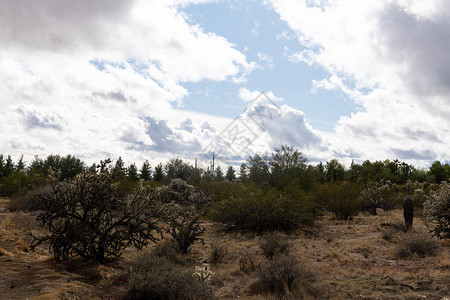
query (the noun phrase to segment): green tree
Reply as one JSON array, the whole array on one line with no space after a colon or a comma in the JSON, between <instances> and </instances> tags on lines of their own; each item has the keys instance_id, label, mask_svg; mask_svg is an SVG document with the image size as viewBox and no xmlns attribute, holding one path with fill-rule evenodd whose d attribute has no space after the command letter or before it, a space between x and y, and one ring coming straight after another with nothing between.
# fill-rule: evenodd
<instances>
[{"instance_id":1,"label":"green tree","mask_svg":"<svg viewBox=\"0 0 450 300\"><path fill-rule=\"evenodd\" d=\"M151 166L147 159L142 165L141 170L140 168L140 173L139 178L145 181L151 180L152 176L151 171Z\"/></svg>"},{"instance_id":2,"label":"green tree","mask_svg":"<svg viewBox=\"0 0 450 300\"><path fill-rule=\"evenodd\" d=\"M135 163L132 164L131 163L127 170L127 175L130 180L135 181L139 180L138 171L137 167Z\"/></svg>"},{"instance_id":3,"label":"green tree","mask_svg":"<svg viewBox=\"0 0 450 300\"><path fill-rule=\"evenodd\" d=\"M0 179L5 175L3 175L4 173L4 158L3 154L0 154Z\"/></svg>"},{"instance_id":4,"label":"green tree","mask_svg":"<svg viewBox=\"0 0 450 300\"><path fill-rule=\"evenodd\" d=\"M169 181L176 178L179 178L185 181L189 179L192 174L192 166L185 162L181 159L180 158L176 158L168 161L165 166L167 177Z\"/></svg>"},{"instance_id":5,"label":"green tree","mask_svg":"<svg viewBox=\"0 0 450 300\"><path fill-rule=\"evenodd\" d=\"M79 159L72 155L68 155L66 156L61 158L59 168L56 169L60 171L61 171L61 175L60 180L68 179L69 178L73 178L78 174L79 174L84 171L85 166L83 162Z\"/></svg>"},{"instance_id":6,"label":"green tree","mask_svg":"<svg viewBox=\"0 0 450 300\"><path fill-rule=\"evenodd\" d=\"M23 159L23 153L20 157L16 166L16 170L24 170L25 168L25 163Z\"/></svg>"},{"instance_id":7,"label":"green tree","mask_svg":"<svg viewBox=\"0 0 450 300\"><path fill-rule=\"evenodd\" d=\"M227 170L226 175L227 176L225 176L227 180L231 182L232 181L236 179L236 174L234 168L230 165Z\"/></svg>"},{"instance_id":8,"label":"green tree","mask_svg":"<svg viewBox=\"0 0 450 300\"><path fill-rule=\"evenodd\" d=\"M440 161L436 161L431 165L430 170L429 174L430 173L433 176L435 183L441 183L441 182L446 180L446 175L444 166L442 165Z\"/></svg>"},{"instance_id":9,"label":"green tree","mask_svg":"<svg viewBox=\"0 0 450 300\"><path fill-rule=\"evenodd\" d=\"M41 173L45 175L45 176L49 175L49 170L50 168L57 173L60 173L60 177L59 177L61 181L65 179L72 178L83 171L85 166L83 162L79 159L74 156L70 155L63 157L59 155L50 155L44 160L35 155L35 157L30 166L30 169Z\"/></svg>"},{"instance_id":10,"label":"green tree","mask_svg":"<svg viewBox=\"0 0 450 300\"><path fill-rule=\"evenodd\" d=\"M240 166L239 179L240 179L242 183L244 183L248 182L248 170L247 165L244 163L243 162Z\"/></svg>"},{"instance_id":11,"label":"green tree","mask_svg":"<svg viewBox=\"0 0 450 300\"><path fill-rule=\"evenodd\" d=\"M3 167L3 174L1 175L5 176L3 177L8 176L14 172L14 164L12 159L10 155L8 155L8 156Z\"/></svg>"},{"instance_id":12,"label":"green tree","mask_svg":"<svg viewBox=\"0 0 450 300\"><path fill-rule=\"evenodd\" d=\"M120 156L119 156L118 160L116 162L115 167L117 168L121 168L119 169L123 171L125 170L124 166L125 166L124 162Z\"/></svg>"},{"instance_id":13,"label":"green tree","mask_svg":"<svg viewBox=\"0 0 450 300\"><path fill-rule=\"evenodd\" d=\"M163 167L161 163L155 167L155 170L153 176L153 180L159 182L161 182L164 178L164 176Z\"/></svg>"},{"instance_id":14,"label":"green tree","mask_svg":"<svg viewBox=\"0 0 450 300\"><path fill-rule=\"evenodd\" d=\"M296 178L301 178L307 168L306 164L307 160L302 154L302 153L289 146L283 145L279 148L275 148L268 161L270 173L271 173L271 182L275 187L280 188L287 186L290 182Z\"/></svg>"},{"instance_id":15,"label":"green tree","mask_svg":"<svg viewBox=\"0 0 450 300\"><path fill-rule=\"evenodd\" d=\"M333 160L328 161L326 165L325 177L328 182L341 181L344 179L345 175L345 169L343 165L336 159L331 159Z\"/></svg>"},{"instance_id":16,"label":"green tree","mask_svg":"<svg viewBox=\"0 0 450 300\"><path fill-rule=\"evenodd\" d=\"M218 181L223 181L224 179L223 171L222 170L220 166L217 166L215 172L215 180Z\"/></svg>"},{"instance_id":17,"label":"green tree","mask_svg":"<svg viewBox=\"0 0 450 300\"><path fill-rule=\"evenodd\" d=\"M257 154L255 156L251 157L248 158L248 171L249 169L248 177L250 181L260 184L261 183L265 183L270 182L270 177L269 168L266 156L261 156Z\"/></svg>"}]
</instances>

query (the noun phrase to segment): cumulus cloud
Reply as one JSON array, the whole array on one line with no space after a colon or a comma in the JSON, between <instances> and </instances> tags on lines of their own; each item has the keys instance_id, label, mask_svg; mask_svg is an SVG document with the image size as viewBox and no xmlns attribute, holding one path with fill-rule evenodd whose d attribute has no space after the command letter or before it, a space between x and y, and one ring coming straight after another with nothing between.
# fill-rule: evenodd
<instances>
[{"instance_id":1,"label":"cumulus cloud","mask_svg":"<svg viewBox=\"0 0 450 300\"><path fill-rule=\"evenodd\" d=\"M251 62L224 37L208 32L187 18L181 7L208 1L196 0L153 1L139 0L99 1L39 0L26 3L22 1L3 0L0 14L0 105L4 108L0 121L0 140L2 152L23 153L30 158L33 154L72 153L89 162L109 156L117 157L127 151L130 161L140 161L152 157L162 157L156 151L166 151L173 154L177 151L193 151L200 147L198 142L192 135L199 124L191 127L186 123L181 131L177 129L175 124L168 124L175 113L173 106L179 103L189 92L182 86L182 82L195 82L207 79L217 81L243 81L255 67L257 63Z\"/></svg>"},{"instance_id":2,"label":"cumulus cloud","mask_svg":"<svg viewBox=\"0 0 450 300\"><path fill-rule=\"evenodd\" d=\"M315 131L307 121L304 113L286 105L278 106L269 98L267 94L259 93L259 98L248 104L246 110L238 117L232 121L221 131L217 134L211 137L208 144L203 148L201 152L205 157L209 157L214 152L217 158L228 164L232 163L236 164L252 155L270 152L276 147L285 144L293 146L312 158L316 157L318 152L328 151L328 146L326 141L319 132Z\"/></svg>"},{"instance_id":3,"label":"cumulus cloud","mask_svg":"<svg viewBox=\"0 0 450 300\"><path fill-rule=\"evenodd\" d=\"M440 0L426 1L412 1L396 0L367 2L357 0L339 1L279 0L268 3L296 33L299 41L306 48L292 56L291 60L321 68L328 72L328 77L313 81L313 93L323 89L343 91L351 99L361 106L361 111L342 117L336 125L335 132L323 134L330 144L331 154L345 157L353 153L352 149L358 149L357 153L365 153L361 159L370 159L403 158L419 166L427 166L433 159L448 160L450 135L450 102L450 58L447 54L450 44L449 2Z\"/></svg>"}]
</instances>

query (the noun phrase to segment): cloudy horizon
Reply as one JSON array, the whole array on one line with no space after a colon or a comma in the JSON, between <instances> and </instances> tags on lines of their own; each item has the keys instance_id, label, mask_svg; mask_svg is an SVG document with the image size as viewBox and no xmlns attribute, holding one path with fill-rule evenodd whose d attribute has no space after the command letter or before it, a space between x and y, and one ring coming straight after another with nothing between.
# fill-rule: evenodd
<instances>
[{"instance_id":1,"label":"cloudy horizon","mask_svg":"<svg viewBox=\"0 0 450 300\"><path fill-rule=\"evenodd\" d=\"M449 162L450 128L450 2L442 0L333 1L317 0L216 1L212 0L114 0L79 1L59 0L0 0L0 153L10 154L16 159L23 154L29 163L35 154L44 157L53 154L72 154L89 164L109 157L116 160L120 155L127 165L148 160L154 165L178 157L206 165L211 152L220 153L222 163L238 163L255 153L269 152L282 144L291 145L304 153L311 163L324 162L335 158L348 166L352 161L396 159L427 169L434 161Z\"/></svg>"}]
</instances>

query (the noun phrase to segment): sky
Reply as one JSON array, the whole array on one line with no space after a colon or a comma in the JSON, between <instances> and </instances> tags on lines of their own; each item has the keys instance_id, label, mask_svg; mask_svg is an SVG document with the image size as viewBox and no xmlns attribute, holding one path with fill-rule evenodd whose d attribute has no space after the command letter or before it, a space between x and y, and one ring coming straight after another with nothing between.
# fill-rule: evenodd
<instances>
[{"instance_id":1,"label":"sky","mask_svg":"<svg viewBox=\"0 0 450 300\"><path fill-rule=\"evenodd\" d=\"M148 160L154 165L178 157L206 168L214 152L217 163L238 165L251 155L269 152L283 144L292 146L302 152L312 164L336 158L347 166L353 161L399 159L420 168L428 168L433 161L449 162L450 151L450 2L445 0L267 0L263 1L209 0L33 0L0 0L0 152L17 159L22 154L29 163L35 155L43 157L53 154L72 154L90 164L106 158L117 159L120 155L127 164Z\"/></svg>"}]
</instances>

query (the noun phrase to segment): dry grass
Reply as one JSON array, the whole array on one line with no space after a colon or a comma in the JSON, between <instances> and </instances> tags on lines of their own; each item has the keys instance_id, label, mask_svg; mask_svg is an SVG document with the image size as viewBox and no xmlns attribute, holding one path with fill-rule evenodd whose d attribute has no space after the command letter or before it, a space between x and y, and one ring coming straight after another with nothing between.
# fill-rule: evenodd
<instances>
[{"instance_id":1,"label":"dry grass","mask_svg":"<svg viewBox=\"0 0 450 300\"><path fill-rule=\"evenodd\" d=\"M404 234L401 229L402 211L396 210L388 212L382 212L377 216L359 215L352 221L337 221L330 215L326 215L319 220L317 230L307 233L299 230L283 237L290 241L289 255L298 259L304 269L313 270L315 280L305 285L298 285L292 295L286 294L286 299L300 294L302 298L337 299L359 298L370 299L425 299L441 299L450 294L448 283L450 279L450 246L448 242L440 241L440 250L433 256L422 257L415 255L404 258L396 258L395 251ZM42 230L34 221L34 217L31 213L9 212L0 214L0 295L6 299L53 299L57 298L76 299L119 299L127 293L126 279L122 277L125 269L138 253L135 249L126 249L120 261L104 266L88 263L74 258L67 263L55 264L44 246L33 253L25 252L25 246L29 241L26 232L30 230L38 231ZM220 263L211 265L212 276L210 285L217 299L277 299L267 294L252 295L252 288L258 280L258 272L270 262L265 256L260 247L260 242L263 236L241 232L224 232L218 224L205 223L206 231L204 237L206 245L195 243L191 252L183 257L188 267L198 266L211 260L211 254L215 247L226 246L226 255L220 258ZM241 270L239 262L248 252L257 266L249 271ZM412 233L426 234L427 230L421 220L415 218ZM388 238L384 237L387 230L392 230ZM8 200L0 199L3 204Z\"/></svg>"}]
</instances>

